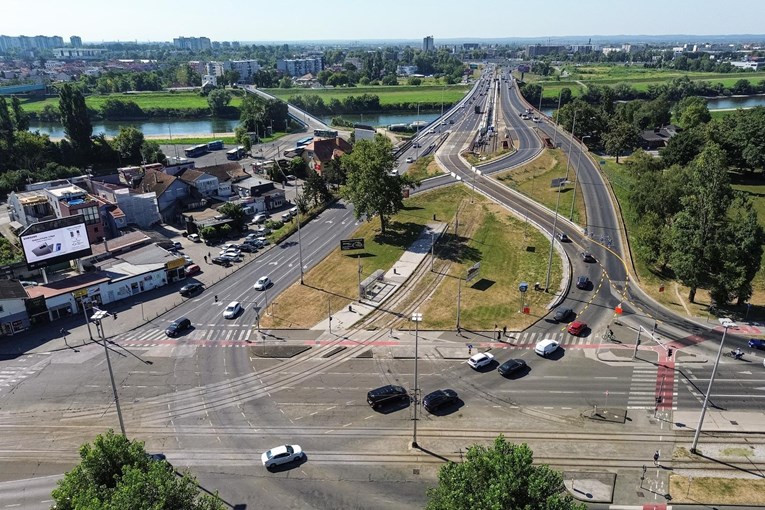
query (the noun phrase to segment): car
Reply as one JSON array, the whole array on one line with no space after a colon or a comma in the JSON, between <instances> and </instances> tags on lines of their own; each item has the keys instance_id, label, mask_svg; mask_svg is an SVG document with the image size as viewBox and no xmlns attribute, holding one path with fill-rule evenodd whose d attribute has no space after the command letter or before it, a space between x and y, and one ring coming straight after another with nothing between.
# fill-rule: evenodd
<instances>
[{"instance_id":1,"label":"car","mask_svg":"<svg viewBox=\"0 0 765 510\"><path fill-rule=\"evenodd\" d=\"M569 238L568 237L565 233L561 232L560 231L557 235L558 239L562 242L569 242Z\"/></svg>"},{"instance_id":2,"label":"car","mask_svg":"<svg viewBox=\"0 0 765 510\"><path fill-rule=\"evenodd\" d=\"M261 242L261 246L265 246L269 244L269 243L268 239L264 236L261 236L256 239L260 244Z\"/></svg>"},{"instance_id":3,"label":"car","mask_svg":"<svg viewBox=\"0 0 765 510\"><path fill-rule=\"evenodd\" d=\"M406 390L402 386L392 385L387 385L369 391L367 394L367 402L374 410L385 404L395 401L409 401L409 396Z\"/></svg>"},{"instance_id":4,"label":"car","mask_svg":"<svg viewBox=\"0 0 765 510\"><path fill-rule=\"evenodd\" d=\"M254 289L257 290L264 290L268 288L272 283L269 277L265 276L261 277L261 279L260 277L254 285Z\"/></svg>"},{"instance_id":5,"label":"car","mask_svg":"<svg viewBox=\"0 0 765 510\"><path fill-rule=\"evenodd\" d=\"M185 264L186 266L191 265L194 263L192 259L189 255L184 254L183 257L185 261Z\"/></svg>"},{"instance_id":6,"label":"car","mask_svg":"<svg viewBox=\"0 0 765 510\"><path fill-rule=\"evenodd\" d=\"M494 358L493 354L486 352L482 352L471 356L467 361L468 365L475 369L483 367L493 362Z\"/></svg>"},{"instance_id":7,"label":"car","mask_svg":"<svg viewBox=\"0 0 765 510\"><path fill-rule=\"evenodd\" d=\"M255 239L266 235L271 233L271 229L269 227L261 226L255 230Z\"/></svg>"},{"instance_id":8,"label":"car","mask_svg":"<svg viewBox=\"0 0 765 510\"><path fill-rule=\"evenodd\" d=\"M182 245L180 242L176 241L172 243L172 249L177 250L178 250L182 249Z\"/></svg>"},{"instance_id":9,"label":"car","mask_svg":"<svg viewBox=\"0 0 765 510\"><path fill-rule=\"evenodd\" d=\"M596 260L592 255L591 253L585 251L581 253L582 258L584 262L591 263L596 262Z\"/></svg>"},{"instance_id":10,"label":"car","mask_svg":"<svg viewBox=\"0 0 765 510\"><path fill-rule=\"evenodd\" d=\"M260 236L256 233L251 233L246 236L244 240L245 243L249 241L251 241L256 239ZM257 228L256 231L257 233Z\"/></svg>"},{"instance_id":11,"label":"car","mask_svg":"<svg viewBox=\"0 0 765 510\"><path fill-rule=\"evenodd\" d=\"M229 253L233 254L238 255L240 251L238 247L238 245L234 244L225 249L220 251L219 255L222 255L226 253Z\"/></svg>"},{"instance_id":12,"label":"car","mask_svg":"<svg viewBox=\"0 0 765 510\"><path fill-rule=\"evenodd\" d=\"M264 466L269 469L275 466L290 463L303 458L305 454L299 445L283 445L271 449L265 452L261 456L261 460Z\"/></svg>"},{"instance_id":13,"label":"car","mask_svg":"<svg viewBox=\"0 0 765 510\"><path fill-rule=\"evenodd\" d=\"M577 278L576 285L577 289L585 289L585 290L589 288L590 282L589 278L586 276L582 275Z\"/></svg>"},{"instance_id":14,"label":"car","mask_svg":"<svg viewBox=\"0 0 765 510\"><path fill-rule=\"evenodd\" d=\"M243 310L241 303L237 301L231 301L226 308L223 313L223 317L227 319L231 319L237 317Z\"/></svg>"},{"instance_id":15,"label":"car","mask_svg":"<svg viewBox=\"0 0 765 510\"><path fill-rule=\"evenodd\" d=\"M572 334L577 336L582 334L587 328L587 323L577 320L570 323L567 328L568 333Z\"/></svg>"},{"instance_id":16,"label":"car","mask_svg":"<svg viewBox=\"0 0 765 510\"><path fill-rule=\"evenodd\" d=\"M452 119L450 119L449 122L449 124L454 124L454 120Z\"/></svg>"},{"instance_id":17,"label":"car","mask_svg":"<svg viewBox=\"0 0 765 510\"><path fill-rule=\"evenodd\" d=\"M211 261L213 264L226 266L230 265L231 260L230 262L229 258L221 256L215 256Z\"/></svg>"},{"instance_id":18,"label":"car","mask_svg":"<svg viewBox=\"0 0 765 510\"><path fill-rule=\"evenodd\" d=\"M507 376L523 371L528 367L524 359L510 359L498 367L498 371L502 376Z\"/></svg>"},{"instance_id":19,"label":"car","mask_svg":"<svg viewBox=\"0 0 765 510\"><path fill-rule=\"evenodd\" d=\"M399 169L395 168L394 169L390 171L389 175L394 177L397 176L398 176L398 170Z\"/></svg>"},{"instance_id":20,"label":"car","mask_svg":"<svg viewBox=\"0 0 765 510\"><path fill-rule=\"evenodd\" d=\"M185 269L185 272L187 276L193 275L198 273L202 271L199 265L195 264L190 264L192 265L188 265Z\"/></svg>"},{"instance_id":21,"label":"car","mask_svg":"<svg viewBox=\"0 0 765 510\"><path fill-rule=\"evenodd\" d=\"M569 316L573 314L573 309L564 307L557 309L554 315L554 320L558 322L562 322L566 320Z\"/></svg>"},{"instance_id":22,"label":"car","mask_svg":"<svg viewBox=\"0 0 765 510\"><path fill-rule=\"evenodd\" d=\"M413 163L413 161L414 161L412 157L407 157L405 161L407 162L405 163Z\"/></svg>"},{"instance_id":23,"label":"car","mask_svg":"<svg viewBox=\"0 0 765 510\"><path fill-rule=\"evenodd\" d=\"M239 253L230 252L226 252L218 257L226 260L229 262L240 262L241 258Z\"/></svg>"},{"instance_id":24,"label":"car","mask_svg":"<svg viewBox=\"0 0 765 510\"><path fill-rule=\"evenodd\" d=\"M264 246L262 241L258 238L251 240L246 240L245 243L246 244L253 247L257 249L262 247Z\"/></svg>"},{"instance_id":25,"label":"car","mask_svg":"<svg viewBox=\"0 0 765 510\"><path fill-rule=\"evenodd\" d=\"M286 223L292 220L292 215L288 212L281 214L281 220Z\"/></svg>"},{"instance_id":26,"label":"car","mask_svg":"<svg viewBox=\"0 0 765 510\"><path fill-rule=\"evenodd\" d=\"M199 235L197 234L189 234L187 238L193 242L197 243L202 241Z\"/></svg>"},{"instance_id":27,"label":"car","mask_svg":"<svg viewBox=\"0 0 765 510\"><path fill-rule=\"evenodd\" d=\"M457 392L451 389L444 389L442 390L437 390L426 395L423 400L423 407L429 412L435 411L447 405L453 404L458 400L458 396Z\"/></svg>"},{"instance_id":28,"label":"car","mask_svg":"<svg viewBox=\"0 0 765 510\"><path fill-rule=\"evenodd\" d=\"M559 348L559 344L556 340L550 339L543 339L536 344L534 350L536 354L546 357L554 352Z\"/></svg>"},{"instance_id":29,"label":"car","mask_svg":"<svg viewBox=\"0 0 765 510\"><path fill-rule=\"evenodd\" d=\"M240 245L239 246L239 250L243 252L251 253L257 251L257 246L254 245L249 243L244 243Z\"/></svg>"},{"instance_id":30,"label":"car","mask_svg":"<svg viewBox=\"0 0 765 510\"><path fill-rule=\"evenodd\" d=\"M421 148L421 144L417 142L414 142L412 145L413 148Z\"/></svg>"},{"instance_id":31,"label":"car","mask_svg":"<svg viewBox=\"0 0 765 510\"><path fill-rule=\"evenodd\" d=\"M298 178L294 175L291 174L286 176L287 181L296 181L297 179Z\"/></svg>"},{"instance_id":32,"label":"car","mask_svg":"<svg viewBox=\"0 0 765 510\"><path fill-rule=\"evenodd\" d=\"M293 217L298 215L298 209L297 207L293 207L288 211Z\"/></svg>"},{"instance_id":33,"label":"car","mask_svg":"<svg viewBox=\"0 0 765 510\"><path fill-rule=\"evenodd\" d=\"M265 222L268 218L269 217L267 214L263 213L258 213L253 217L252 222L253 224L257 224Z\"/></svg>"},{"instance_id":34,"label":"car","mask_svg":"<svg viewBox=\"0 0 765 510\"><path fill-rule=\"evenodd\" d=\"M179 293L183 296L190 296L200 292L204 289L204 284L197 282L193 282L195 283L190 283L185 285L179 289Z\"/></svg>"},{"instance_id":35,"label":"car","mask_svg":"<svg viewBox=\"0 0 765 510\"><path fill-rule=\"evenodd\" d=\"M165 334L170 337L174 337L183 332L191 328L191 322L187 317L182 317L177 319L170 324L165 331Z\"/></svg>"},{"instance_id":36,"label":"car","mask_svg":"<svg viewBox=\"0 0 765 510\"><path fill-rule=\"evenodd\" d=\"M757 339L751 339L747 342L749 347L754 349L765 350L765 340Z\"/></svg>"}]
</instances>

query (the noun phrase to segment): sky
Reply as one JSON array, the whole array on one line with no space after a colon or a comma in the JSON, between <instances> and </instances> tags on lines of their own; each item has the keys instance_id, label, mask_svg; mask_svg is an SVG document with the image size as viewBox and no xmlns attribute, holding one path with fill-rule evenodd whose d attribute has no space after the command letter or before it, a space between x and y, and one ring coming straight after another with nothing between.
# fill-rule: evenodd
<instances>
[{"instance_id":1,"label":"sky","mask_svg":"<svg viewBox=\"0 0 765 510\"><path fill-rule=\"evenodd\" d=\"M70 35L78 35L86 42L117 41L169 41L178 36L203 36L222 41L381 40L420 40L427 35L433 35L437 46L439 39L569 36L584 37L610 35L655 35L678 34L700 35L765 34L765 0L740 0L728 3L712 0L486 0L478 2L459 0L236 0L1 0L0 5L0 35L60 35L67 41Z\"/></svg>"}]
</instances>

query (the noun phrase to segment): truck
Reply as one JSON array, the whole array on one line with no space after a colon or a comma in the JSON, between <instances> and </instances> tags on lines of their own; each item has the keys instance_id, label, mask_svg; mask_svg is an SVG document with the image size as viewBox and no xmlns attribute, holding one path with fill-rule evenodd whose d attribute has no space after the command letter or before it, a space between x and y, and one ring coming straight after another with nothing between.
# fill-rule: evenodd
<instances>
[{"instance_id":1,"label":"truck","mask_svg":"<svg viewBox=\"0 0 765 510\"><path fill-rule=\"evenodd\" d=\"M479 114L481 113L481 109L479 105L475 105L474 108L474 110L475 114Z\"/></svg>"}]
</instances>

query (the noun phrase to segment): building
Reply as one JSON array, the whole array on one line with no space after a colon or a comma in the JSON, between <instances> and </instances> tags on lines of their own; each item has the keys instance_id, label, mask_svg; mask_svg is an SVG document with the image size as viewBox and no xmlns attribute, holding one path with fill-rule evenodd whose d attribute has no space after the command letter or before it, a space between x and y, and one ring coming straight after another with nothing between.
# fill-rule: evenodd
<instances>
[{"instance_id":1,"label":"building","mask_svg":"<svg viewBox=\"0 0 765 510\"><path fill-rule=\"evenodd\" d=\"M397 75L402 76L409 76L413 75L417 73L417 65L398 65L396 71Z\"/></svg>"},{"instance_id":2,"label":"building","mask_svg":"<svg viewBox=\"0 0 765 510\"><path fill-rule=\"evenodd\" d=\"M189 198L189 190L187 185L175 176L169 175L159 170L151 168L144 168L142 177L140 183L136 188L141 193L155 193L159 212L164 223L174 223L178 217L181 207L180 200Z\"/></svg>"},{"instance_id":3,"label":"building","mask_svg":"<svg viewBox=\"0 0 765 510\"><path fill-rule=\"evenodd\" d=\"M315 58L291 59L279 59L277 62L277 70L287 75L294 77L299 77L310 73L311 74L316 75L323 70L323 57L317 57Z\"/></svg>"},{"instance_id":4,"label":"building","mask_svg":"<svg viewBox=\"0 0 765 510\"><path fill-rule=\"evenodd\" d=\"M79 48L82 47L82 41L81 37L77 36L71 36L70 38L70 42L71 46L75 48Z\"/></svg>"},{"instance_id":5,"label":"building","mask_svg":"<svg viewBox=\"0 0 765 510\"><path fill-rule=\"evenodd\" d=\"M8 52L12 50L39 50L50 49L63 46L64 44L63 38L59 36L35 36L31 37L27 36L12 36L0 35L0 51L4 52Z\"/></svg>"},{"instance_id":6,"label":"building","mask_svg":"<svg viewBox=\"0 0 765 510\"><path fill-rule=\"evenodd\" d=\"M72 185L63 187L47 189L43 191L48 195L48 200L57 218L69 217L83 214L89 241L93 244L104 240L105 232L101 220L101 216L99 207L103 204L85 190L77 186Z\"/></svg>"},{"instance_id":7,"label":"building","mask_svg":"<svg viewBox=\"0 0 765 510\"><path fill-rule=\"evenodd\" d=\"M526 51L527 57L531 58L535 57L539 57L552 54L563 53L567 52L566 46L560 45L545 45L537 44L535 45L528 45Z\"/></svg>"},{"instance_id":8,"label":"building","mask_svg":"<svg viewBox=\"0 0 765 510\"><path fill-rule=\"evenodd\" d=\"M184 37L173 38L173 43L176 48L197 51L207 49L212 49L211 39L204 37Z\"/></svg>"},{"instance_id":9,"label":"building","mask_svg":"<svg viewBox=\"0 0 765 510\"><path fill-rule=\"evenodd\" d=\"M94 48L85 48L77 47L73 48L67 47L57 48L53 49L53 54L56 59L69 60L95 60L104 58L107 50Z\"/></svg>"},{"instance_id":10,"label":"building","mask_svg":"<svg viewBox=\"0 0 765 510\"><path fill-rule=\"evenodd\" d=\"M376 130L371 126L359 124L354 124L354 138L356 141L365 140L373 140L376 134Z\"/></svg>"},{"instance_id":11,"label":"building","mask_svg":"<svg viewBox=\"0 0 765 510\"><path fill-rule=\"evenodd\" d=\"M16 334L29 328L31 323L27 310L26 303L28 296L24 287L18 280L14 280L0 279L0 322L2 334L8 336Z\"/></svg>"},{"instance_id":12,"label":"building","mask_svg":"<svg viewBox=\"0 0 765 510\"><path fill-rule=\"evenodd\" d=\"M259 64L256 60L234 60L232 61L227 61L224 65L224 69L229 69L238 73L239 73L239 78L241 82L249 83L253 82L254 76L261 68Z\"/></svg>"},{"instance_id":13,"label":"building","mask_svg":"<svg viewBox=\"0 0 765 510\"><path fill-rule=\"evenodd\" d=\"M185 169L177 174L178 179L179 178L202 197L210 197L218 195L219 186L218 179L213 175L208 174L202 171L194 169Z\"/></svg>"},{"instance_id":14,"label":"building","mask_svg":"<svg viewBox=\"0 0 765 510\"><path fill-rule=\"evenodd\" d=\"M666 146L670 138L671 138L682 130L678 126L670 125L650 130L644 130L641 134L641 147L645 150L657 150Z\"/></svg>"},{"instance_id":15,"label":"building","mask_svg":"<svg viewBox=\"0 0 765 510\"><path fill-rule=\"evenodd\" d=\"M757 61L731 61L730 64L734 67L742 69L750 69L754 71L758 71L765 68L765 62Z\"/></svg>"},{"instance_id":16,"label":"building","mask_svg":"<svg viewBox=\"0 0 765 510\"><path fill-rule=\"evenodd\" d=\"M205 70L207 75L213 75L217 77L223 76L224 72L224 64L221 62L213 61L206 63ZM199 74L204 74L203 72Z\"/></svg>"},{"instance_id":17,"label":"building","mask_svg":"<svg viewBox=\"0 0 765 510\"><path fill-rule=\"evenodd\" d=\"M339 137L327 139L315 139L305 147L302 156L310 168L320 174L321 174L323 167L333 160L343 155L352 151L352 146L346 141Z\"/></svg>"},{"instance_id":18,"label":"building","mask_svg":"<svg viewBox=\"0 0 765 510\"><path fill-rule=\"evenodd\" d=\"M433 36L431 35L432 36L427 36L423 38L422 50L426 52L434 51L435 49Z\"/></svg>"},{"instance_id":19,"label":"building","mask_svg":"<svg viewBox=\"0 0 765 510\"><path fill-rule=\"evenodd\" d=\"M9 217L11 221L11 225L16 230L20 230L34 223L55 219L56 216L48 200L48 195L41 190L18 192L11 192L8 197L8 201Z\"/></svg>"}]
</instances>

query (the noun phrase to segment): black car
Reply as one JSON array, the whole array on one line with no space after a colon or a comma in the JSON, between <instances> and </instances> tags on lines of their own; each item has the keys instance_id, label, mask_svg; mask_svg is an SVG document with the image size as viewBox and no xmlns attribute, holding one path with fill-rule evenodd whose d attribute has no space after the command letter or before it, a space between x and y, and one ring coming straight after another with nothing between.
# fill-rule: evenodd
<instances>
[{"instance_id":1,"label":"black car","mask_svg":"<svg viewBox=\"0 0 765 510\"><path fill-rule=\"evenodd\" d=\"M243 252L249 252L247 253L257 252L257 247L249 243L244 243L240 245L239 244L238 249Z\"/></svg>"},{"instance_id":2,"label":"black car","mask_svg":"<svg viewBox=\"0 0 765 510\"><path fill-rule=\"evenodd\" d=\"M387 385L382 387L369 391L367 395L367 401L370 406L375 409L382 405L395 401L409 400L409 396L407 392L403 387L395 385Z\"/></svg>"},{"instance_id":3,"label":"black car","mask_svg":"<svg viewBox=\"0 0 765 510\"><path fill-rule=\"evenodd\" d=\"M583 261L589 263L596 262L595 258L588 252L582 252L581 256L582 256Z\"/></svg>"},{"instance_id":4,"label":"black car","mask_svg":"<svg viewBox=\"0 0 765 510\"><path fill-rule=\"evenodd\" d=\"M525 361L521 359L510 359L498 367L498 371L501 375L506 376L511 375L517 373L526 369L527 365Z\"/></svg>"},{"instance_id":5,"label":"black car","mask_svg":"<svg viewBox=\"0 0 765 510\"><path fill-rule=\"evenodd\" d=\"M188 318L182 317L172 322L168 327L165 332L167 336L171 337L175 337L182 332L191 328L191 323Z\"/></svg>"},{"instance_id":6,"label":"black car","mask_svg":"<svg viewBox=\"0 0 765 510\"><path fill-rule=\"evenodd\" d=\"M215 256L217 257L212 258L211 262L214 264L225 266L229 266L231 264L229 260L226 258L219 256Z\"/></svg>"},{"instance_id":7,"label":"black car","mask_svg":"<svg viewBox=\"0 0 765 510\"><path fill-rule=\"evenodd\" d=\"M193 295L202 291L204 287L202 283L195 282L188 284L184 285L179 291L182 296L189 296Z\"/></svg>"},{"instance_id":8,"label":"black car","mask_svg":"<svg viewBox=\"0 0 765 510\"><path fill-rule=\"evenodd\" d=\"M432 412L447 405L454 403L458 400L458 395L454 390L448 389L437 390L425 396L423 400L423 405L427 411Z\"/></svg>"},{"instance_id":9,"label":"black car","mask_svg":"<svg viewBox=\"0 0 765 510\"><path fill-rule=\"evenodd\" d=\"M562 242L569 242L569 238L568 238L567 234L563 233L564 232L559 232L558 235L559 240Z\"/></svg>"},{"instance_id":10,"label":"black car","mask_svg":"<svg viewBox=\"0 0 765 510\"><path fill-rule=\"evenodd\" d=\"M589 278L586 276L582 275L577 278L576 287L579 289L585 289L585 290L589 288L590 282Z\"/></svg>"},{"instance_id":11,"label":"black car","mask_svg":"<svg viewBox=\"0 0 765 510\"><path fill-rule=\"evenodd\" d=\"M573 315L573 310L570 308L558 308L555 313L554 316L554 320L558 322L562 322L566 320L572 313Z\"/></svg>"}]
</instances>

